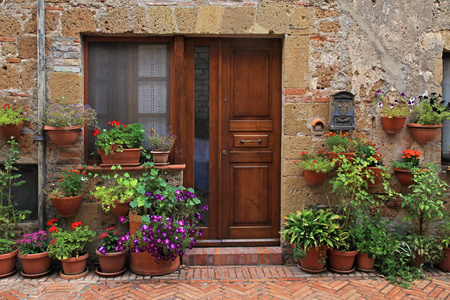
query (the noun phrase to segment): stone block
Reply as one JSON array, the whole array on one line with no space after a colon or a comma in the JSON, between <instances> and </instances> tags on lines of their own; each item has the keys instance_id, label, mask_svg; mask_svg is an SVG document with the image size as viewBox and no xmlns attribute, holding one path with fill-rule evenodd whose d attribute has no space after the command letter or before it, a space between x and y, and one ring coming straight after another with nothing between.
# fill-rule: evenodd
<instances>
[{"instance_id":1,"label":"stone block","mask_svg":"<svg viewBox=\"0 0 450 300\"><path fill-rule=\"evenodd\" d=\"M254 29L254 23L256 11L256 7L225 7L224 10L222 24L220 31L221 34L239 34L252 33Z\"/></svg>"},{"instance_id":2,"label":"stone block","mask_svg":"<svg viewBox=\"0 0 450 300\"><path fill-rule=\"evenodd\" d=\"M331 86L331 82L334 78L334 75L342 69L339 65L333 65L335 66L324 67L322 66L317 68L315 73L312 76L318 79L316 84L317 88L325 89L326 88L330 88Z\"/></svg>"},{"instance_id":3,"label":"stone block","mask_svg":"<svg viewBox=\"0 0 450 300\"><path fill-rule=\"evenodd\" d=\"M318 18L327 18L334 17L338 17L342 14L338 11L334 10L329 10L331 9L326 10L318 8L316 8L315 11L315 16Z\"/></svg>"},{"instance_id":4,"label":"stone block","mask_svg":"<svg viewBox=\"0 0 450 300\"><path fill-rule=\"evenodd\" d=\"M169 6L158 6L154 7L148 7L148 15L150 24L151 32L157 34L164 34L177 33L176 22L175 24L175 19L172 8Z\"/></svg>"},{"instance_id":5,"label":"stone block","mask_svg":"<svg viewBox=\"0 0 450 300\"><path fill-rule=\"evenodd\" d=\"M82 98L82 78L80 75L73 73L66 73L52 72L49 77L48 84L50 95L50 99L54 100L63 96L67 96L66 102L72 104L76 103L80 103Z\"/></svg>"},{"instance_id":6,"label":"stone block","mask_svg":"<svg viewBox=\"0 0 450 300\"><path fill-rule=\"evenodd\" d=\"M304 149L310 149L312 142L312 137L302 136L301 137L295 136L285 136L283 137L282 138L282 158L285 159L293 160L297 160L302 157L301 156L301 152L306 150Z\"/></svg>"},{"instance_id":7,"label":"stone block","mask_svg":"<svg viewBox=\"0 0 450 300\"><path fill-rule=\"evenodd\" d=\"M284 41L283 50L284 54L282 60L283 88L303 88L307 89L309 84L309 69L308 65L309 53L309 37L305 36L297 36L293 37L287 36Z\"/></svg>"},{"instance_id":8,"label":"stone block","mask_svg":"<svg viewBox=\"0 0 450 300\"><path fill-rule=\"evenodd\" d=\"M311 135L311 123L314 119L318 118L324 121L326 126L329 126L329 103L290 103L284 105L283 110L283 135L288 136L296 136L299 134L306 136ZM305 149L310 149L309 147Z\"/></svg>"},{"instance_id":9,"label":"stone block","mask_svg":"<svg viewBox=\"0 0 450 300\"><path fill-rule=\"evenodd\" d=\"M107 10L107 14L99 19L97 26L100 32L105 33L120 33L131 32L132 30L131 26L128 23L128 9L121 7L116 7L112 8L108 7Z\"/></svg>"},{"instance_id":10,"label":"stone block","mask_svg":"<svg viewBox=\"0 0 450 300\"><path fill-rule=\"evenodd\" d=\"M3 37L9 37L18 36L22 34L22 31L20 23L16 19L12 18L10 18L0 15L0 36Z\"/></svg>"},{"instance_id":11,"label":"stone block","mask_svg":"<svg viewBox=\"0 0 450 300\"><path fill-rule=\"evenodd\" d=\"M311 7L295 6L291 23L292 23L293 27L291 31L293 35L311 35L316 33L315 24L315 20L313 10Z\"/></svg>"},{"instance_id":12,"label":"stone block","mask_svg":"<svg viewBox=\"0 0 450 300\"><path fill-rule=\"evenodd\" d=\"M148 18L147 9L143 7L138 6L136 8L134 20L134 33L151 33Z\"/></svg>"},{"instance_id":13,"label":"stone block","mask_svg":"<svg viewBox=\"0 0 450 300\"><path fill-rule=\"evenodd\" d=\"M176 24L178 28L178 32L181 33L195 33L195 30L199 8L197 7L175 7L174 12L174 13L176 20Z\"/></svg>"},{"instance_id":14,"label":"stone block","mask_svg":"<svg viewBox=\"0 0 450 300\"><path fill-rule=\"evenodd\" d=\"M290 176L288 177L282 177L281 182L281 214L282 218L287 215L298 210L301 210L305 208L306 199L308 195L308 188L306 184L305 180L299 180L299 177Z\"/></svg>"},{"instance_id":15,"label":"stone block","mask_svg":"<svg viewBox=\"0 0 450 300\"><path fill-rule=\"evenodd\" d=\"M19 57L22 58L37 58L37 38L34 36L23 36L18 38L18 47Z\"/></svg>"},{"instance_id":16,"label":"stone block","mask_svg":"<svg viewBox=\"0 0 450 300\"><path fill-rule=\"evenodd\" d=\"M261 2L258 6L257 11L256 22L258 30L258 33L269 33L282 34L290 32L289 24L291 24L293 9L291 4L287 2Z\"/></svg>"},{"instance_id":17,"label":"stone block","mask_svg":"<svg viewBox=\"0 0 450 300\"><path fill-rule=\"evenodd\" d=\"M81 68L77 66L54 66L53 70L56 72L73 73L79 73L81 70Z\"/></svg>"},{"instance_id":18,"label":"stone block","mask_svg":"<svg viewBox=\"0 0 450 300\"><path fill-rule=\"evenodd\" d=\"M14 88L12 89L19 88L20 77L20 74L18 70L10 64L4 64L0 69L0 90Z\"/></svg>"},{"instance_id":19,"label":"stone block","mask_svg":"<svg viewBox=\"0 0 450 300\"><path fill-rule=\"evenodd\" d=\"M331 21L321 21L319 25L320 31L322 32L329 33L334 32L338 32L340 28L340 26L339 22Z\"/></svg>"},{"instance_id":20,"label":"stone block","mask_svg":"<svg viewBox=\"0 0 450 300\"><path fill-rule=\"evenodd\" d=\"M45 30L46 34L48 34L56 30L57 28L57 22L59 19L59 13L50 12L46 11L45 14ZM33 11L30 18L27 23L26 23L24 32L26 33L37 34L37 21L36 23L37 17L37 12L38 11L34 10Z\"/></svg>"},{"instance_id":21,"label":"stone block","mask_svg":"<svg viewBox=\"0 0 450 300\"><path fill-rule=\"evenodd\" d=\"M219 6L201 6L199 10L199 14L197 22L196 33L199 34L219 34L222 22L223 8Z\"/></svg>"},{"instance_id":22,"label":"stone block","mask_svg":"<svg viewBox=\"0 0 450 300\"><path fill-rule=\"evenodd\" d=\"M62 28L62 32L63 36L72 37L79 37L80 32L96 32L96 26L92 12L86 8L76 8L74 9L68 10L64 12L61 18Z\"/></svg>"},{"instance_id":23,"label":"stone block","mask_svg":"<svg viewBox=\"0 0 450 300\"><path fill-rule=\"evenodd\" d=\"M21 74L21 87L24 91L28 90L34 86L35 85L35 81L37 77L36 73L37 69L37 64L35 60L29 60L23 64L23 66Z\"/></svg>"},{"instance_id":24,"label":"stone block","mask_svg":"<svg viewBox=\"0 0 450 300\"><path fill-rule=\"evenodd\" d=\"M17 53L17 48L15 44L3 44L1 47L2 51L2 55L5 56L12 55L16 55Z\"/></svg>"}]
</instances>

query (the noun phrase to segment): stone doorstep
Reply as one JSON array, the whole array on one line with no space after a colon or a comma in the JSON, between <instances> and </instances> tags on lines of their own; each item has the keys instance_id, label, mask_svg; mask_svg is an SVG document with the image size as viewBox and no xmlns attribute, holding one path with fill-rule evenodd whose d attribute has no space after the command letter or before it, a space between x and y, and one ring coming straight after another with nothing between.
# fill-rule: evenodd
<instances>
[{"instance_id":1,"label":"stone doorstep","mask_svg":"<svg viewBox=\"0 0 450 300\"><path fill-rule=\"evenodd\" d=\"M282 253L281 247L222 247L220 248L194 248L188 251L186 255L182 259L182 264L189 266L213 266L236 265L279 265L283 264Z\"/></svg>"}]
</instances>

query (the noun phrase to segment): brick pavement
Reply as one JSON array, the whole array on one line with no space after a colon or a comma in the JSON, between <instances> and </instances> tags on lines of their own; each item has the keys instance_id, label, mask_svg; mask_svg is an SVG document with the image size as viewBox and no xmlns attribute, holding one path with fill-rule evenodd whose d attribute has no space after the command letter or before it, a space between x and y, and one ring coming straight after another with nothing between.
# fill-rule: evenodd
<instances>
[{"instance_id":1,"label":"brick pavement","mask_svg":"<svg viewBox=\"0 0 450 300\"><path fill-rule=\"evenodd\" d=\"M316 274L306 274L294 266L279 265L281 266L224 266L194 267L184 268L165 276L139 276L128 271L122 275L114 278L101 278L92 270L86 277L70 281L61 279L56 271L48 276L36 279L28 279L21 276L19 272L8 278L0 279L0 299L111 299L296 299L450 299L450 273L446 273L433 269L427 271L428 279L416 281L411 289L405 289L391 284L374 273L355 272L347 275L343 275L327 272Z\"/></svg>"}]
</instances>

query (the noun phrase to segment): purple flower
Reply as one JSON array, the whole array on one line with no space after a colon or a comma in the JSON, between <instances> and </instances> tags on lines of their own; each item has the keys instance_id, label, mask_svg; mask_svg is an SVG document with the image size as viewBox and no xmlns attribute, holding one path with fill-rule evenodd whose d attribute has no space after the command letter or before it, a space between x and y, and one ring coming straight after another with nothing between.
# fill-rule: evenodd
<instances>
[{"instance_id":1,"label":"purple flower","mask_svg":"<svg viewBox=\"0 0 450 300\"><path fill-rule=\"evenodd\" d=\"M149 197L153 196L152 195L152 193L150 192L145 192L145 195Z\"/></svg>"},{"instance_id":2,"label":"purple flower","mask_svg":"<svg viewBox=\"0 0 450 300\"><path fill-rule=\"evenodd\" d=\"M398 100L396 98L394 101L395 104L398 104Z\"/></svg>"},{"instance_id":3,"label":"purple flower","mask_svg":"<svg viewBox=\"0 0 450 300\"><path fill-rule=\"evenodd\" d=\"M170 241L167 237L164 241L164 242L166 245L170 244Z\"/></svg>"},{"instance_id":4,"label":"purple flower","mask_svg":"<svg viewBox=\"0 0 450 300\"><path fill-rule=\"evenodd\" d=\"M204 211L208 211L209 209L210 208L206 205L202 205L204 206L202 207Z\"/></svg>"},{"instance_id":5,"label":"purple flower","mask_svg":"<svg viewBox=\"0 0 450 300\"><path fill-rule=\"evenodd\" d=\"M122 216L120 216L119 219L120 222L123 223L126 221L126 217Z\"/></svg>"},{"instance_id":6,"label":"purple flower","mask_svg":"<svg viewBox=\"0 0 450 300\"><path fill-rule=\"evenodd\" d=\"M405 94L403 93L401 93L401 97L405 97Z\"/></svg>"},{"instance_id":7,"label":"purple flower","mask_svg":"<svg viewBox=\"0 0 450 300\"><path fill-rule=\"evenodd\" d=\"M383 105L382 101L381 103L380 101L378 104L379 109L382 109Z\"/></svg>"},{"instance_id":8,"label":"purple flower","mask_svg":"<svg viewBox=\"0 0 450 300\"><path fill-rule=\"evenodd\" d=\"M185 224L185 222L181 220L180 220L178 221L177 221L180 226L184 226Z\"/></svg>"},{"instance_id":9,"label":"purple flower","mask_svg":"<svg viewBox=\"0 0 450 300\"><path fill-rule=\"evenodd\" d=\"M376 94L374 95L379 96L377 95L381 94L381 90L377 90Z\"/></svg>"}]
</instances>

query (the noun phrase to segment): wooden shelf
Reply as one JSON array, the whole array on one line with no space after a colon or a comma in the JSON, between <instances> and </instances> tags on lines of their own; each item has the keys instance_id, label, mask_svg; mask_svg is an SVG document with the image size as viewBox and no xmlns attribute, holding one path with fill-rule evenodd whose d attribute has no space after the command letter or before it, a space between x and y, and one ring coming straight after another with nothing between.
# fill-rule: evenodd
<instances>
[{"instance_id":1,"label":"wooden shelf","mask_svg":"<svg viewBox=\"0 0 450 300\"><path fill-rule=\"evenodd\" d=\"M81 170L85 170L89 172L106 172L110 171L115 172L124 172L143 171L149 168L150 167L138 166L124 166L120 169L117 168L113 170L112 171L110 166L90 165L89 165L85 167L77 167L77 169ZM181 171L185 169L187 165L183 164L169 164L171 165L161 166L155 166L152 168L157 169L168 170Z\"/></svg>"}]
</instances>

